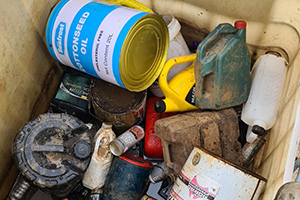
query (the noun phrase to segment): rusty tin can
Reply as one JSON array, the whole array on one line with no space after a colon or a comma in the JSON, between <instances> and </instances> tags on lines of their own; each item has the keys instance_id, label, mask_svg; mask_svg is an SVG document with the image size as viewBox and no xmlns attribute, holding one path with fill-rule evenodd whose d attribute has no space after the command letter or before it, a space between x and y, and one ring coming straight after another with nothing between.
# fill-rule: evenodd
<instances>
[{"instance_id":1,"label":"rusty tin can","mask_svg":"<svg viewBox=\"0 0 300 200\"><path fill-rule=\"evenodd\" d=\"M204 149L195 147L188 158L170 193L169 200L192 200L197 199L202 200L206 199L213 200L235 200L239 199L248 200L257 200L266 183L266 179L237 165L226 160L225 159L215 155Z\"/></svg>"},{"instance_id":2,"label":"rusty tin can","mask_svg":"<svg viewBox=\"0 0 300 200\"><path fill-rule=\"evenodd\" d=\"M93 79L90 88L90 97L91 99L89 107L89 112L97 119L101 122L109 122L113 124L113 130L117 136L124 132L134 125L141 125L144 120L146 110L146 106L147 90L140 92L132 92L125 89L104 81L99 79Z\"/></svg>"},{"instance_id":3,"label":"rusty tin can","mask_svg":"<svg viewBox=\"0 0 300 200\"><path fill-rule=\"evenodd\" d=\"M146 192L149 181L148 177L153 165L151 162L139 157L126 153L125 153L119 157L115 157L111 166L107 180L104 186L103 195L103 200L118 200L122 199L131 200L136 200L140 199Z\"/></svg>"},{"instance_id":4,"label":"rusty tin can","mask_svg":"<svg viewBox=\"0 0 300 200\"><path fill-rule=\"evenodd\" d=\"M109 145L109 148L113 155L114 154L115 156L119 156L124 153L135 144L142 140L144 138L145 132L144 134L144 130L141 126L135 125L112 141Z\"/></svg>"}]
</instances>

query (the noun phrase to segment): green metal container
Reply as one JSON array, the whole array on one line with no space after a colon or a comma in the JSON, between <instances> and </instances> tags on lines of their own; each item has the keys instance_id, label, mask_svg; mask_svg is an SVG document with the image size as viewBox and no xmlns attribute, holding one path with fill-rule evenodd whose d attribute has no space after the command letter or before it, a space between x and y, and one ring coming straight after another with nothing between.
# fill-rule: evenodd
<instances>
[{"instance_id":1,"label":"green metal container","mask_svg":"<svg viewBox=\"0 0 300 200\"><path fill-rule=\"evenodd\" d=\"M202 109L207 109L218 110L239 105L246 101L249 93L250 79L250 72L251 60L249 51L246 44L246 22L242 21L236 21L234 27L230 24L226 23L218 25L199 45L197 49L197 57L195 63L195 77L196 81L195 85L196 89L195 93L196 97L195 102L196 106Z\"/></svg>"}]
</instances>

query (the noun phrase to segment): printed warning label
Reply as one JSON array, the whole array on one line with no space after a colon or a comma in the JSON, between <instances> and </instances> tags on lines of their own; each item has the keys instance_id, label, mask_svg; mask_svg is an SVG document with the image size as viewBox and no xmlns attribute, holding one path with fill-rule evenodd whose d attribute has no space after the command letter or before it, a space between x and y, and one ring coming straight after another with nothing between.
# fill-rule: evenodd
<instances>
[{"instance_id":1,"label":"printed warning label","mask_svg":"<svg viewBox=\"0 0 300 200\"><path fill-rule=\"evenodd\" d=\"M190 178L185 175L183 170L183 172L181 172L178 178L171 191L169 200L214 200L216 197L221 187L221 185L215 181L206 176L202 174L195 174Z\"/></svg>"}]
</instances>

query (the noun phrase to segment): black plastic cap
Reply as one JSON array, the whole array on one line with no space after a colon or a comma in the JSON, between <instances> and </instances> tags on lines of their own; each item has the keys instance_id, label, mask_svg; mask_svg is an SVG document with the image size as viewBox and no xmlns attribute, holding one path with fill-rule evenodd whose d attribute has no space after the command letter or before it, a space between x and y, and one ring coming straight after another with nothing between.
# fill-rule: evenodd
<instances>
[{"instance_id":1,"label":"black plastic cap","mask_svg":"<svg viewBox=\"0 0 300 200\"><path fill-rule=\"evenodd\" d=\"M166 109L166 105L164 101L156 101L154 107L155 111L159 113L164 113Z\"/></svg>"},{"instance_id":2,"label":"black plastic cap","mask_svg":"<svg viewBox=\"0 0 300 200\"><path fill-rule=\"evenodd\" d=\"M265 129L258 125L254 125L252 128L252 132L260 136L264 135L265 131Z\"/></svg>"},{"instance_id":3,"label":"black plastic cap","mask_svg":"<svg viewBox=\"0 0 300 200\"><path fill-rule=\"evenodd\" d=\"M75 144L74 148L74 152L75 156L81 159L84 159L88 157L91 153L91 147L87 142L83 141L79 141L79 142Z\"/></svg>"}]
</instances>

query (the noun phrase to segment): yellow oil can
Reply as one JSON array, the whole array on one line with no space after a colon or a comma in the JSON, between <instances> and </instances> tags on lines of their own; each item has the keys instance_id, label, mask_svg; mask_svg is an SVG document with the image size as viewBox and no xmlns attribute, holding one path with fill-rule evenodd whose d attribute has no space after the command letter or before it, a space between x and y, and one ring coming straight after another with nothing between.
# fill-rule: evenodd
<instances>
[{"instance_id":1,"label":"yellow oil can","mask_svg":"<svg viewBox=\"0 0 300 200\"><path fill-rule=\"evenodd\" d=\"M167 112L173 112L194 110L199 109L195 105L195 82L194 67L194 63L190 66L184 70L179 73L171 79L169 83L167 81L167 76L170 69L175 65L194 61L196 57L196 53L191 55L174 58L168 60L165 65L162 72L159 77L159 85L165 97L165 99L161 101L157 101L155 104L155 111L160 113Z\"/></svg>"}]
</instances>

